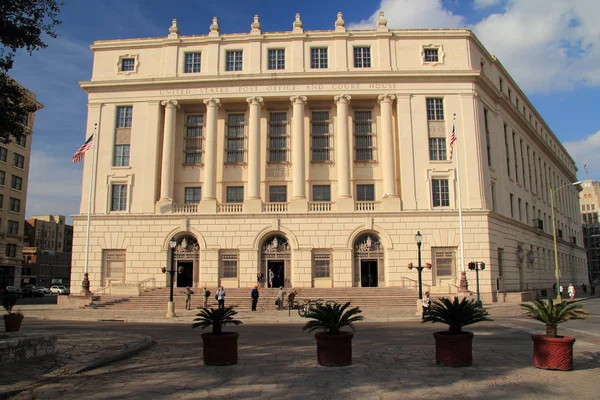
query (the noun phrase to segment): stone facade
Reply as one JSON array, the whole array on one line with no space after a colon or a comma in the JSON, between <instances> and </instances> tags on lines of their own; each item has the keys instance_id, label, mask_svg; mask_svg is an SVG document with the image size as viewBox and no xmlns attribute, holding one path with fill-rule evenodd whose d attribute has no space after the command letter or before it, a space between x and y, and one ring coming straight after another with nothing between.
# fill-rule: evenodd
<instances>
[{"instance_id":1,"label":"stone facade","mask_svg":"<svg viewBox=\"0 0 600 400\"><path fill-rule=\"evenodd\" d=\"M600 181L586 180L582 184L583 189L580 193L580 197L583 228L584 244L586 248L590 282L594 282L596 285L600 284L600 222L598 218L598 214L600 209Z\"/></svg>"},{"instance_id":2,"label":"stone facade","mask_svg":"<svg viewBox=\"0 0 600 400\"><path fill-rule=\"evenodd\" d=\"M89 95L88 136L94 132L97 146L85 155L81 213L75 216L72 282L80 282L87 269L93 289L116 283L168 282L170 242L173 238L177 286L209 286L250 287L256 282L256 274L274 271L274 285L302 287L413 286L418 274L406 267L417 260L416 232L423 234L422 261L433 266L423 272L424 282L434 293L455 293L461 272L469 261L484 261L488 266L481 276L481 290L489 299L499 291L518 291L553 285L553 262L548 189L575 181L576 165L502 66L468 30L389 30L382 15L375 31L347 31L341 13L333 31L304 31L298 15L290 32L265 33L256 16L248 34L221 35L216 17L207 36L181 36L175 19L167 37L95 42L92 80L80 84ZM587 275L576 189L569 187L557 201L557 224L574 241L560 240L559 249L562 272L575 280ZM464 265L460 246L459 201L463 212ZM91 210L88 262L86 266L87 208ZM465 271L474 291L475 273ZM451 145L453 126L458 140Z\"/></svg>"}]
</instances>

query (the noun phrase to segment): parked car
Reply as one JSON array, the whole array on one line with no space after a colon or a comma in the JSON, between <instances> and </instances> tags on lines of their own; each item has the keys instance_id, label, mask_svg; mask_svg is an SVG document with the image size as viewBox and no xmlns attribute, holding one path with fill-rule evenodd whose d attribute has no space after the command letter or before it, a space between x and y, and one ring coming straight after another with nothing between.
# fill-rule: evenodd
<instances>
[{"instance_id":1,"label":"parked car","mask_svg":"<svg viewBox=\"0 0 600 400\"><path fill-rule=\"evenodd\" d=\"M22 297L33 297L31 298L38 297L44 297L44 293L40 292L36 286L32 285L27 285L22 288Z\"/></svg>"},{"instance_id":2,"label":"parked car","mask_svg":"<svg viewBox=\"0 0 600 400\"><path fill-rule=\"evenodd\" d=\"M23 292L22 291L21 289L14 286L6 286L4 290L5 292L14 293L20 297L22 297Z\"/></svg>"},{"instance_id":3,"label":"parked car","mask_svg":"<svg viewBox=\"0 0 600 400\"><path fill-rule=\"evenodd\" d=\"M50 293L53 294L62 295L60 294L66 295L70 294L70 290L66 287L62 285L55 285L50 288Z\"/></svg>"},{"instance_id":4,"label":"parked car","mask_svg":"<svg viewBox=\"0 0 600 400\"><path fill-rule=\"evenodd\" d=\"M39 292L40 292L46 295L46 294L50 294L50 289L42 286L38 286L37 288Z\"/></svg>"}]
</instances>

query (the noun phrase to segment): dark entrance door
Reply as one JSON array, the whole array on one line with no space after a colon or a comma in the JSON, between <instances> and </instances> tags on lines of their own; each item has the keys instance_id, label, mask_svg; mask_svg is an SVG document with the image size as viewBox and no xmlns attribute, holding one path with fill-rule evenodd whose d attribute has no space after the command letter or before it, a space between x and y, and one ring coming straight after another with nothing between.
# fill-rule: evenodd
<instances>
[{"instance_id":1,"label":"dark entrance door","mask_svg":"<svg viewBox=\"0 0 600 400\"><path fill-rule=\"evenodd\" d=\"M189 261L177 261L177 268L176 272L177 278L177 287L193 287L193 262Z\"/></svg>"},{"instance_id":2,"label":"dark entrance door","mask_svg":"<svg viewBox=\"0 0 600 400\"><path fill-rule=\"evenodd\" d=\"M378 265L376 260L361 260L361 287L378 287Z\"/></svg>"},{"instance_id":3,"label":"dark entrance door","mask_svg":"<svg viewBox=\"0 0 600 400\"><path fill-rule=\"evenodd\" d=\"M278 288L284 285L284 260L280 261L268 260L268 268L272 270L274 274L273 285L274 288ZM267 274L268 277L268 271Z\"/></svg>"}]
</instances>

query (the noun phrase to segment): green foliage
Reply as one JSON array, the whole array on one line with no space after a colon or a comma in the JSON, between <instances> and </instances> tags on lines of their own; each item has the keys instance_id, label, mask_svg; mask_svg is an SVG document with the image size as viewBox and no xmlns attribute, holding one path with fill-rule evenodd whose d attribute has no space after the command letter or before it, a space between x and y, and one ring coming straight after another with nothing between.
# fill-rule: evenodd
<instances>
[{"instance_id":1,"label":"green foliage","mask_svg":"<svg viewBox=\"0 0 600 400\"><path fill-rule=\"evenodd\" d=\"M552 337L557 337L557 325L573 319L585 319L589 312L578 306L581 300L568 302L563 300L559 303L555 303L551 298L547 301L541 301L535 300L530 303L524 303L519 306L525 311L525 315L541 322L545 323L547 330L547 336Z\"/></svg>"},{"instance_id":2,"label":"green foliage","mask_svg":"<svg viewBox=\"0 0 600 400\"><path fill-rule=\"evenodd\" d=\"M7 311L8 314L13 314L12 310L18 301L18 295L14 293L6 292L2 294L1 299L2 304L3 308Z\"/></svg>"},{"instance_id":3,"label":"green foliage","mask_svg":"<svg viewBox=\"0 0 600 400\"><path fill-rule=\"evenodd\" d=\"M191 325L193 329L199 327L203 329L212 326L213 334L222 334L222 327L226 325L240 325L242 322L233 318L238 313L231 307L227 307L218 309L210 308L202 308L196 316L199 317L194 319L195 323Z\"/></svg>"},{"instance_id":4,"label":"green foliage","mask_svg":"<svg viewBox=\"0 0 600 400\"><path fill-rule=\"evenodd\" d=\"M453 301L447 298L442 298L432 302L429 310L424 317L423 322L431 322L433 323L440 322L448 325L450 334L458 334L462 333L462 327L484 321L493 321L487 316L489 315L487 311L477 306L475 300L469 300L464 298L459 302L458 297L454 297Z\"/></svg>"},{"instance_id":5,"label":"green foliage","mask_svg":"<svg viewBox=\"0 0 600 400\"><path fill-rule=\"evenodd\" d=\"M328 334L337 335L342 334L341 329L347 326L351 328L354 331L353 323L364 320L363 316L358 316L362 311L357 307L348 309L351 303L347 302L343 305L337 303L331 304L317 304L315 309L309 312L306 317L313 320L307 322L301 330L311 332L317 329L324 329Z\"/></svg>"}]
</instances>

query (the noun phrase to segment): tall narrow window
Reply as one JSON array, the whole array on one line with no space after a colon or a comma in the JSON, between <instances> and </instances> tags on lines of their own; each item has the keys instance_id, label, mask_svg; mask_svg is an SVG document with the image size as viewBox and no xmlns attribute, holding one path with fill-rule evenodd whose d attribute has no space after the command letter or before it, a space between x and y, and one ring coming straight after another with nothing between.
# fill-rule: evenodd
<instances>
[{"instance_id":1,"label":"tall narrow window","mask_svg":"<svg viewBox=\"0 0 600 400\"><path fill-rule=\"evenodd\" d=\"M269 201L272 202L287 202L287 187L285 186L270 186L269 189Z\"/></svg>"},{"instance_id":2,"label":"tall narrow window","mask_svg":"<svg viewBox=\"0 0 600 400\"><path fill-rule=\"evenodd\" d=\"M447 179L432 179L432 195L433 207L450 207L449 192L449 187Z\"/></svg>"},{"instance_id":3,"label":"tall narrow window","mask_svg":"<svg viewBox=\"0 0 600 400\"><path fill-rule=\"evenodd\" d=\"M510 199L510 209L511 217L514 218L515 218L514 207L514 196L511 192L509 199Z\"/></svg>"},{"instance_id":4,"label":"tall narrow window","mask_svg":"<svg viewBox=\"0 0 600 400\"><path fill-rule=\"evenodd\" d=\"M6 162L7 160L7 156L8 150L5 148L0 146L0 161Z\"/></svg>"},{"instance_id":5,"label":"tall narrow window","mask_svg":"<svg viewBox=\"0 0 600 400\"><path fill-rule=\"evenodd\" d=\"M130 142L132 122L132 106L121 106L116 108L116 118L115 141L113 155L113 166L118 167L130 166Z\"/></svg>"},{"instance_id":6,"label":"tall narrow window","mask_svg":"<svg viewBox=\"0 0 600 400\"><path fill-rule=\"evenodd\" d=\"M332 160L331 157L332 150L331 143L330 120L330 115L329 111L314 111L311 115L311 162L328 162Z\"/></svg>"},{"instance_id":7,"label":"tall narrow window","mask_svg":"<svg viewBox=\"0 0 600 400\"><path fill-rule=\"evenodd\" d=\"M499 77L499 88L501 92L504 92L504 82L502 78L503 77Z\"/></svg>"},{"instance_id":8,"label":"tall narrow window","mask_svg":"<svg viewBox=\"0 0 600 400\"><path fill-rule=\"evenodd\" d=\"M331 252L323 253L319 252L313 254L313 274L314 278L331 278Z\"/></svg>"},{"instance_id":9,"label":"tall narrow window","mask_svg":"<svg viewBox=\"0 0 600 400\"><path fill-rule=\"evenodd\" d=\"M117 123L116 128L131 128L132 126L132 106L120 106L122 107L117 107Z\"/></svg>"},{"instance_id":10,"label":"tall narrow window","mask_svg":"<svg viewBox=\"0 0 600 400\"><path fill-rule=\"evenodd\" d=\"M184 73L197 73L201 71L201 53L197 52L199 53L185 53L185 62Z\"/></svg>"},{"instance_id":11,"label":"tall narrow window","mask_svg":"<svg viewBox=\"0 0 600 400\"><path fill-rule=\"evenodd\" d=\"M313 201L316 202L330 202L331 200L331 194L330 185L313 185Z\"/></svg>"},{"instance_id":12,"label":"tall narrow window","mask_svg":"<svg viewBox=\"0 0 600 400\"><path fill-rule=\"evenodd\" d=\"M287 112L271 112L269 115L269 125L268 129L269 145L269 155L268 162L288 162L288 129Z\"/></svg>"},{"instance_id":13,"label":"tall narrow window","mask_svg":"<svg viewBox=\"0 0 600 400\"><path fill-rule=\"evenodd\" d=\"M525 162L524 149L524 145L522 140L520 140L521 163L522 169L523 186L526 187L527 187L526 173Z\"/></svg>"},{"instance_id":14,"label":"tall narrow window","mask_svg":"<svg viewBox=\"0 0 600 400\"><path fill-rule=\"evenodd\" d=\"M5 183L5 175L6 175L5 171L0 170L0 185L2 185L2 187Z\"/></svg>"},{"instance_id":15,"label":"tall narrow window","mask_svg":"<svg viewBox=\"0 0 600 400\"><path fill-rule=\"evenodd\" d=\"M373 184L360 184L356 186L357 190L357 195L356 197L357 201L375 201L375 197L374 186Z\"/></svg>"},{"instance_id":16,"label":"tall narrow window","mask_svg":"<svg viewBox=\"0 0 600 400\"><path fill-rule=\"evenodd\" d=\"M454 276L454 267L455 253L455 249L451 248L432 248L435 276L442 277L449 277Z\"/></svg>"},{"instance_id":17,"label":"tall narrow window","mask_svg":"<svg viewBox=\"0 0 600 400\"><path fill-rule=\"evenodd\" d=\"M496 187L495 183L492 183L491 186L491 193L492 199L491 197L492 203L492 211L497 211L496 194Z\"/></svg>"},{"instance_id":18,"label":"tall narrow window","mask_svg":"<svg viewBox=\"0 0 600 400\"><path fill-rule=\"evenodd\" d=\"M440 120L444 120L444 114L443 99L439 98L426 98L427 112L427 117L429 121Z\"/></svg>"},{"instance_id":19,"label":"tall narrow window","mask_svg":"<svg viewBox=\"0 0 600 400\"><path fill-rule=\"evenodd\" d=\"M311 48L311 69L323 69L328 68L328 48Z\"/></svg>"},{"instance_id":20,"label":"tall narrow window","mask_svg":"<svg viewBox=\"0 0 600 400\"><path fill-rule=\"evenodd\" d=\"M486 140L487 156L487 160L488 164L491 168L492 163L491 158L491 141L489 125L488 117L489 115L488 110L484 108L484 124Z\"/></svg>"},{"instance_id":21,"label":"tall narrow window","mask_svg":"<svg viewBox=\"0 0 600 400\"><path fill-rule=\"evenodd\" d=\"M518 202L517 205L518 207L519 221L522 221L522 202L521 198L518 198Z\"/></svg>"},{"instance_id":22,"label":"tall narrow window","mask_svg":"<svg viewBox=\"0 0 600 400\"><path fill-rule=\"evenodd\" d=\"M11 197L9 197L9 210L13 212L19 213L20 211L21 200Z\"/></svg>"},{"instance_id":23,"label":"tall narrow window","mask_svg":"<svg viewBox=\"0 0 600 400\"><path fill-rule=\"evenodd\" d=\"M127 195L127 185L123 184L112 184L111 203L111 211L126 211Z\"/></svg>"},{"instance_id":24,"label":"tall narrow window","mask_svg":"<svg viewBox=\"0 0 600 400\"><path fill-rule=\"evenodd\" d=\"M365 111L355 111L354 119L355 147L355 161L374 161L374 149L375 135L373 131L372 113L369 109Z\"/></svg>"},{"instance_id":25,"label":"tall narrow window","mask_svg":"<svg viewBox=\"0 0 600 400\"><path fill-rule=\"evenodd\" d=\"M203 133L204 127L204 114L193 114L186 116L186 121L184 143L184 151L185 153L184 164L202 164L203 160L203 151L204 137Z\"/></svg>"},{"instance_id":26,"label":"tall narrow window","mask_svg":"<svg viewBox=\"0 0 600 400\"><path fill-rule=\"evenodd\" d=\"M526 146L526 162L528 170L529 186L530 190L535 191L538 189L536 188L532 185L533 181L531 170L530 150L530 146Z\"/></svg>"},{"instance_id":27,"label":"tall narrow window","mask_svg":"<svg viewBox=\"0 0 600 400\"><path fill-rule=\"evenodd\" d=\"M221 278L238 278L238 254L221 254Z\"/></svg>"},{"instance_id":28,"label":"tall narrow window","mask_svg":"<svg viewBox=\"0 0 600 400\"><path fill-rule=\"evenodd\" d=\"M429 137L429 150L430 160L435 161L447 160L446 149L446 138L433 138Z\"/></svg>"},{"instance_id":29,"label":"tall narrow window","mask_svg":"<svg viewBox=\"0 0 600 400\"><path fill-rule=\"evenodd\" d=\"M281 70L285 69L285 49L268 49L268 70Z\"/></svg>"},{"instance_id":30,"label":"tall narrow window","mask_svg":"<svg viewBox=\"0 0 600 400\"><path fill-rule=\"evenodd\" d=\"M243 186L237 186L233 187L227 187L226 194L226 202L229 203L242 203L243 201Z\"/></svg>"},{"instance_id":31,"label":"tall narrow window","mask_svg":"<svg viewBox=\"0 0 600 400\"><path fill-rule=\"evenodd\" d=\"M502 277L503 275L503 251L505 251L501 248L498 248L497 252L498 256L498 273L499 277Z\"/></svg>"},{"instance_id":32,"label":"tall narrow window","mask_svg":"<svg viewBox=\"0 0 600 400\"><path fill-rule=\"evenodd\" d=\"M245 137L244 133L245 129L245 113L232 113L227 115L226 145L226 163L244 163L245 145Z\"/></svg>"},{"instance_id":33,"label":"tall narrow window","mask_svg":"<svg viewBox=\"0 0 600 400\"><path fill-rule=\"evenodd\" d=\"M242 71L243 52L241 51L227 51L226 54L226 71Z\"/></svg>"},{"instance_id":34,"label":"tall narrow window","mask_svg":"<svg viewBox=\"0 0 600 400\"><path fill-rule=\"evenodd\" d=\"M517 147L516 134L513 132L512 136L513 154L514 165L516 182L519 183L519 173L518 164Z\"/></svg>"},{"instance_id":35,"label":"tall narrow window","mask_svg":"<svg viewBox=\"0 0 600 400\"><path fill-rule=\"evenodd\" d=\"M12 234L18 234L19 232L19 222L17 221L8 220L7 227L7 233Z\"/></svg>"},{"instance_id":36,"label":"tall narrow window","mask_svg":"<svg viewBox=\"0 0 600 400\"><path fill-rule=\"evenodd\" d=\"M354 68L371 68L371 58L370 47L354 47Z\"/></svg>"},{"instance_id":37,"label":"tall narrow window","mask_svg":"<svg viewBox=\"0 0 600 400\"><path fill-rule=\"evenodd\" d=\"M201 188L199 187L186 187L185 190L185 204L195 204L200 203L201 199Z\"/></svg>"},{"instance_id":38,"label":"tall narrow window","mask_svg":"<svg viewBox=\"0 0 600 400\"><path fill-rule=\"evenodd\" d=\"M21 155L17 153L14 153L13 156L13 166L22 169L24 168L24 156Z\"/></svg>"}]
</instances>

